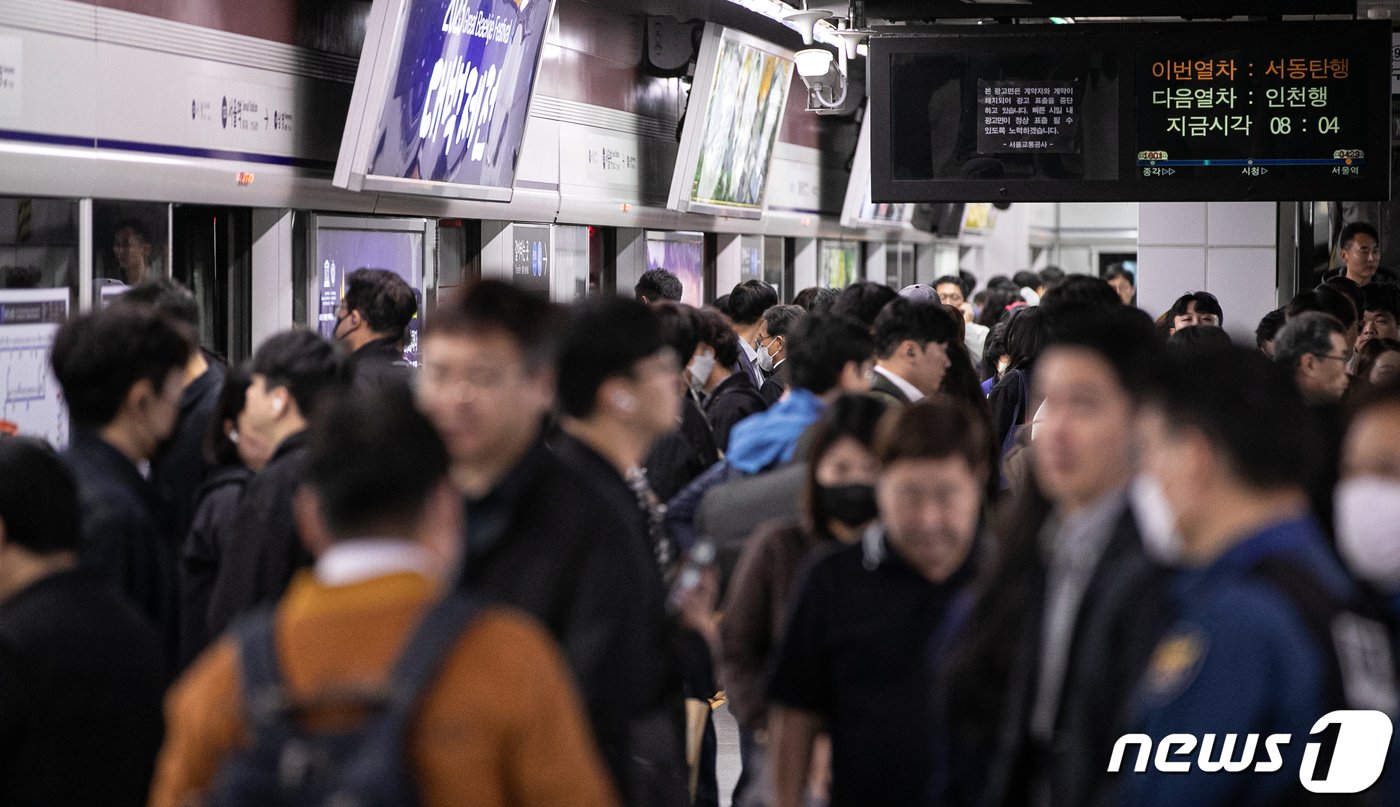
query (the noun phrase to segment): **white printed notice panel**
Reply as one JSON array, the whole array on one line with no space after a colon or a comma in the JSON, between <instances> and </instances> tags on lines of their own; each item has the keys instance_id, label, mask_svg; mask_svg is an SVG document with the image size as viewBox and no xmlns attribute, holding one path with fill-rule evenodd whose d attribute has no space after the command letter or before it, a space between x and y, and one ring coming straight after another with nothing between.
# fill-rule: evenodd
<instances>
[{"instance_id":1,"label":"white printed notice panel","mask_svg":"<svg viewBox=\"0 0 1400 807\"><path fill-rule=\"evenodd\" d=\"M49 362L49 355L57 329L68 317L69 291L65 288L52 289L0 290L0 432L44 438L59 447L66 446L68 439L68 418L59 387Z\"/></svg>"}]
</instances>

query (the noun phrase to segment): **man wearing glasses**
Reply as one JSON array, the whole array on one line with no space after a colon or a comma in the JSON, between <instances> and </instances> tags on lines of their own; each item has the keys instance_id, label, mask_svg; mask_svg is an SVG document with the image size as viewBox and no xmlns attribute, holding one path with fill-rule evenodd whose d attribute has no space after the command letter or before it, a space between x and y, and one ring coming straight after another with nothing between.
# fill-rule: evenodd
<instances>
[{"instance_id":1,"label":"man wearing glasses","mask_svg":"<svg viewBox=\"0 0 1400 807\"><path fill-rule=\"evenodd\" d=\"M1305 487L1314 511L1326 532L1332 532L1333 490L1336 485L1342 435L1341 403L1351 380L1345 369L1350 353L1343 326L1334 316L1312 310L1294 315L1276 335L1274 359L1290 372L1307 406L1313 448L1310 455L1312 462L1305 479Z\"/></svg>"},{"instance_id":2,"label":"man wearing glasses","mask_svg":"<svg viewBox=\"0 0 1400 807\"><path fill-rule=\"evenodd\" d=\"M1277 335L1275 343L1275 360L1293 372L1295 382L1309 406L1320 406L1339 403L1346 391L1349 381L1345 368L1350 355L1341 323L1331 316L1317 312L1306 312L1293 317Z\"/></svg>"},{"instance_id":3,"label":"man wearing glasses","mask_svg":"<svg viewBox=\"0 0 1400 807\"><path fill-rule=\"evenodd\" d=\"M1364 287L1371 283L1378 270L1381 252L1378 233L1375 227L1365 222L1354 222L1343 227L1340 237L1340 254L1344 262L1344 277L1352 280L1359 286Z\"/></svg>"}]
</instances>

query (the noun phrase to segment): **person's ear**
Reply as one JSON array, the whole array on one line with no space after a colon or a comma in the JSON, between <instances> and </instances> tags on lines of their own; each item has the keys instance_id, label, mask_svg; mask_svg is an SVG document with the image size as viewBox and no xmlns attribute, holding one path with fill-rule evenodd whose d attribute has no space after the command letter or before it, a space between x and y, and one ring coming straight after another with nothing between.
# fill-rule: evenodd
<instances>
[{"instance_id":1,"label":"person's ear","mask_svg":"<svg viewBox=\"0 0 1400 807\"><path fill-rule=\"evenodd\" d=\"M135 382L128 390L123 402L123 408L133 413L140 413L149 408L153 401L157 397L154 385L151 380L142 378Z\"/></svg>"},{"instance_id":2,"label":"person's ear","mask_svg":"<svg viewBox=\"0 0 1400 807\"><path fill-rule=\"evenodd\" d=\"M274 418L281 418L286 412L288 408L289 398L289 391L284 387L279 387L269 393L269 402Z\"/></svg>"},{"instance_id":3,"label":"person's ear","mask_svg":"<svg viewBox=\"0 0 1400 807\"><path fill-rule=\"evenodd\" d=\"M839 379L839 384L843 391L863 391L869 389L870 381L867 375L862 368L862 363L854 361L848 361L843 367Z\"/></svg>"},{"instance_id":4,"label":"person's ear","mask_svg":"<svg viewBox=\"0 0 1400 807\"><path fill-rule=\"evenodd\" d=\"M635 396L630 393L618 390L610 394L610 399L615 406L624 413L631 414L636 411L637 403Z\"/></svg>"},{"instance_id":5,"label":"person's ear","mask_svg":"<svg viewBox=\"0 0 1400 807\"><path fill-rule=\"evenodd\" d=\"M1199 483L1212 484L1209 480L1214 479L1218 458L1209 441L1200 431L1192 429L1184 429L1179 431L1175 448L1178 452L1178 460L1181 464L1182 476L1187 479L1195 480Z\"/></svg>"},{"instance_id":6,"label":"person's ear","mask_svg":"<svg viewBox=\"0 0 1400 807\"><path fill-rule=\"evenodd\" d=\"M293 515L303 546L315 557L320 557L334 542L321 510L321 499L310 487L302 486L295 495L293 501Z\"/></svg>"},{"instance_id":7,"label":"person's ear","mask_svg":"<svg viewBox=\"0 0 1400 807\"><path fill-rule=\"evenodd\" d=\"M631 415L635 413L638 403L635 395L628 389L626 384L619 378L606 380L600 389L600 402L604 402L610 408L624 415Z\"/></svg>"},{"instance_id":8,"label":"person's ear","mask_svg":"<svg viewBox=\"0 0 1400 807\"><path fill-rule=\"evenodd\" d=\"M533 407L543 411L550 409L554 405L557 386L557 375L553 367L545 367L532 372L526 372L525 383L527 402L533 404Z\"/></svg>"}]
</instances>

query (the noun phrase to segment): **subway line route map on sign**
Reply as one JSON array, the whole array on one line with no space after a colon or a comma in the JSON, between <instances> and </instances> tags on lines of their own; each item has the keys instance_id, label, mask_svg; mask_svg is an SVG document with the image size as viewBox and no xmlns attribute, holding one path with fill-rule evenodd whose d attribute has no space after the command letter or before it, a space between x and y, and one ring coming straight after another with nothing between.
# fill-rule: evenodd
<instances>
[{"instance_id":1,"label":"subway line route map on sign","mask_svg":"<svg viewBox=\"0 0 1400 807\"><path fill-rule=\"evenodd\" d=\"M68 317L69 293L66 288L0 291L0 429L22 435L42 438L59 448L65 447L68 439L68 415L49 362L49 353L59 325Z\"/></svg>"}]
</instances>

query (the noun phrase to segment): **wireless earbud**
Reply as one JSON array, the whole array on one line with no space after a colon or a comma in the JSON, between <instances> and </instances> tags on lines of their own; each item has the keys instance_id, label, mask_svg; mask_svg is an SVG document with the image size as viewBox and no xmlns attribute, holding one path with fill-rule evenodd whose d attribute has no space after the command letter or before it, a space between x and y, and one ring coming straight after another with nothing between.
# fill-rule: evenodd
<instances>
[{"instance_id":1,"label":"wireless earbud","mask_svg":"<svg viewBox=\"0 0 1400 807\"><path fill-rule=\"evenodd\" d=\"M636 408L637 403L635 397L629 393L621 392L617 392L612 395L612 400L615 406L627 413L632 413Z\"/></svg>"}]
</instances>

